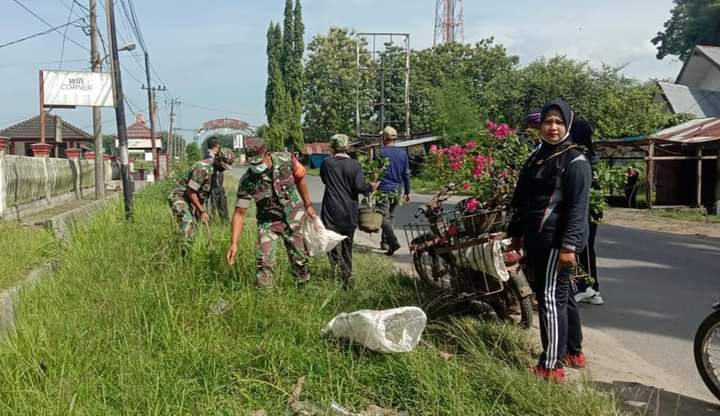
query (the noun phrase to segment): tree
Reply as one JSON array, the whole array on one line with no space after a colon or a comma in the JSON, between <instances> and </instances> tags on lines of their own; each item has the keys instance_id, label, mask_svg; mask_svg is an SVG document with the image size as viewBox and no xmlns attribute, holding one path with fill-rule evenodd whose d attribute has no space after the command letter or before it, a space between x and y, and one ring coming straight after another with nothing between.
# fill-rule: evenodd
<instances>
[{"instance_id":1,"label":"tree","mask_svg":"<svg viewBox=\"0 0 720 416\"><path fill-rule=\"evenodd\" d=\"M104 134L102 135L103 149L105 154L110 155L114 155L116 154L116 150L115 143L116 137L112 135L108 135Z\"/></svg>"},{"instance_id":2,"label":"tree","mask_svg":"<svg viewBox=\"0 0 720 416\"><path fill-rule=\"evenodd\" d=\"M267 36L268 80L268 86L266 92L266 108L266 113L268 123L268 127L265 133L265 138L268 145L272 150L282 150L284 147L284 141L287 134L287 113L289 109L285 86L282 74L282 31L279 25L271 23Z\"/></svg>"},{"instance_id":3,"label":"tree","mask_svg":"<svg viewBox=\"0 0 720 416\"><path fill-rule=\"evenodd\" d=\"M365 92L364 100L372 102L370 73L363 71L361 80L356 77L356 45L352 34L347 29L337 28L330 28L327 35L316 35L308 45L308 57L305 69L305 82L304 89L305 103L304 107L305 113L304 121L305 135L314 141L326 141L334 134L339 133L351 134L355 131L356 93L356 82L360 82L362 86L360 90ZM371 60L365 44L361 44L361 66L371 66ZM362 119L369 119L372 115L369 106L363 108Z\"/></svg>"},{"instance_id":4,"label":"tree","mask_svg":"<svg viewBox=\"0 0 720 416\"><path fill-rule=\"evenodd\" d=\"M675 5L671 11L671 18L664 23L664 31L659 32L651 41L657 48L657 60L669 55L677 56L682 60L686 60L696 45L720 45L720 0L674 0Z\"/></svg>"},{"instance_id":5,"label":"tree","mask_svg":"<svg viewBox=\"0 0 720 416\"><path fill-rule=\"evenodd\" d=\"M175 143L177 143L177 148L182 149L186 148L186 143L184 137L176 133L173 133L173 138ZM157 133L161 137L162 147L163 151L166 152L168 147L168 131L162 131Z\"/></svg>"},{"instance_id":6,"label":"tree","mask_svg":"<svg viewBox=\"0 0 720 416\"><path fill-rule=\"evenodd\" d=\"M304 26L302 20L302 10L298 0L293 10L293 0L286 0L282 35L281 68L286 94L286 112L285 124L287 136L284 146L298 150L302 149L304 141L301 122L302 112L302 57L304 50L304 42L302 38L304 34Z\"/></svg>"},{"instance_id":7,"label":"tree","mask_svg":"<svg viewBox=\"0 0 720 416\"><path fill-rule=\"evenodd\" d=\"M197 143L193 142L186 146L186 157L189 163L194 163L202 159L202 154L199 147Z\"/></svg>"}]
</instances>

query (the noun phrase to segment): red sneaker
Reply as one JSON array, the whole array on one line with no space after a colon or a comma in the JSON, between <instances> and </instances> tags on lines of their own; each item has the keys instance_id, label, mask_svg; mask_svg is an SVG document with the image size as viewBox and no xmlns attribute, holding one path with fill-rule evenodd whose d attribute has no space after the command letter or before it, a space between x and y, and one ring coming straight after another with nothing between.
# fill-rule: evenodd
<instances>
[{"instance_id":1,"label":"red sneaker","mask_svg":"<svg viewBox=\"0 0 720 416\"><path fill-rule=\"evenodd\" d=\"M564 368L549 369L540 367L536 367L532 369L534 374L538 377L543 379L547 381L562 383L565 381L565 372Z\"/></svg>"},{"instance_id":2,"label":"red sneaker","mask_svg":"<svg viewBox=\"0 0 720 416\"><path fill-rule=\"evenodd\" d=\"M581 352L577 354L566 354L562 362L567 366L578 369L584 369L586 366L586 359L585 354Z\"/></svg>"}]
</instances>

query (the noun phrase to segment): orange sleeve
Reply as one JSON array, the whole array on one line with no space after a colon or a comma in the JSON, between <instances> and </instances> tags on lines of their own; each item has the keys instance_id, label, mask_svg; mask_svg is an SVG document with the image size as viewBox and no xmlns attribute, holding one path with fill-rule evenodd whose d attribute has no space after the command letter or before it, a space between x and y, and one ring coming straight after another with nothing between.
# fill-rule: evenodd
<instances>
[{"instance_id":1,"label":"orange sleeve","mask_svg":"<svg viewBox=\"0 0 720 416\"><path fill-rule=\"evenodd\" d=\"M298 160L294 155L292 158L292 169L295 182L298 182L304 178L306 174L306 170L305 168Z\"/></svg>"}]
</instances>

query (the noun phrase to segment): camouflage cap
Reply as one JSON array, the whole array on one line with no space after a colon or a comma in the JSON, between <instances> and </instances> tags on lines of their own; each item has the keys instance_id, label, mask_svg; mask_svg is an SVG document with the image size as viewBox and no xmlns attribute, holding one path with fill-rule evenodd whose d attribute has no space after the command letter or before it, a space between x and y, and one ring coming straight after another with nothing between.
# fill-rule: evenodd
<instances>
[{"instance_id":1,"label":"camouflage cap","mask_svg":"<svg viewBox=\"0 0 720 416\"><path fill-rule=\"evenodd\" d=\"M254 165L259 164L263 161L265 154L268 150L266 145L261 138L248 138L245 142L245 149L248 163Z\"/></svg>"},{"instance_id":2,"label":"camouflage cap","mask_svg":"<svg viewBox=\"0 0 720 416\"><path fill-rule=\"evenodd\" d=\"M214 163L219 166L221 166L224 170L228 170L232 168L232 165L234 161L234 155L232 151L228 148L221 148L216 154L214 159Z\"/></svg>"},{"instance_id":3,"label":"camouflage cap","mask_svg":"<svg viewBox=\"0 0 720 416\"><path fill-rule=\"evenodd\" d=\"M344 134L336 134L331 137L330 141L330 145L333 150L338 151L344 151L348 150L350 141L348 136Z\"/></svg>"}]
</instances>

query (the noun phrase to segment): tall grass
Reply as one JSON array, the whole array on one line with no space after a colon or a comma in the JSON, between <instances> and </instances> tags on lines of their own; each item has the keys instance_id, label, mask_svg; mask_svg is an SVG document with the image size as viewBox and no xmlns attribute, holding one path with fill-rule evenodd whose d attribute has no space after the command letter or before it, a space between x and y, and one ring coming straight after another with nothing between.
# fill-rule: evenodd
<instances>
[{"instance_id":1,"label":"tall grass","mask_svg":"<svg viewBox=\"0 0 720 416\"><path fill-rule=\"evenodd\" d=\"M327 409L332 399L358 411L370 404L404 409L415 415L605 415L617 413L612 400L584 386L541 383L528 375L529 345L526 335L518 330L466 318L431 323L422 344L412 353L394 355L371 352L343 340L320 336L320 330L335 314L366 308L374 309L421 303L413 283L396 275L387 261L369 255L356 255L357 287L349 292L340 289L325 258L312 259L313 282L303 289L295 289L284 253L278 253L275 289L259 290L254 287L254 227L251 220L245 229L236 267L228 268L223 262L230 231L215 224L209 250L206 234L200 233L191 252L184 258L174 237L174 223L164 199L166 190L156 185L136 197L134 222L124 222L121 205L110 206L92 221L77 227L56 276L23 297L15 332L0 344L0 414L26 415L201 414L247 414L262 408L272 415L285 414L288 396L299 376L307 377L302 398ZM449 359L440 352L453 353Z\"/></svg>"},{"instance_id":2,"label":"tall grass","mask_svg":"<svg viewBox=\"0 0 720 416\"><path fill-rule=\"evenodd\" d=\"M51 231L39 227L23 226L13 222L6 222L0 221L0 251L2 258L0 269L0 290L11 287L24 277L32 268L49 259L54 251L55 241Z\"/></svg>"}]
</instances>

